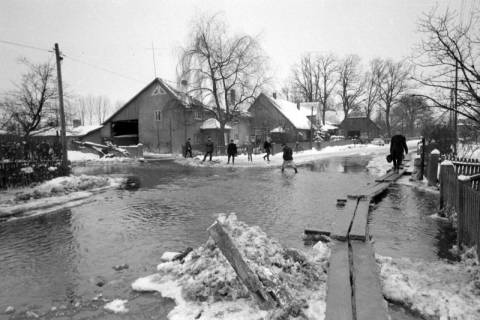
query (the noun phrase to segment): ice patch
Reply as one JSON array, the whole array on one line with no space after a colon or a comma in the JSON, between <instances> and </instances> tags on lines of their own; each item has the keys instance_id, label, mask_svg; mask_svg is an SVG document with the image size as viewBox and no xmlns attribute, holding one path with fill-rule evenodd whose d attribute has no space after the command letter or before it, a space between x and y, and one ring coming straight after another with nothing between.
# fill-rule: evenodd
<instances>
[{"instance_id":1,"label":"ice patch","mask_svg":"<svg viewBox=\"0 0 480 320\"><path fill-rule=\"evenodd\" d=\"M124 305L129 301L127 300L116 299L108 303L104 306L104 309L111 311L115 313L126 313L130 310Z\"/></svg>"}]
</instances>

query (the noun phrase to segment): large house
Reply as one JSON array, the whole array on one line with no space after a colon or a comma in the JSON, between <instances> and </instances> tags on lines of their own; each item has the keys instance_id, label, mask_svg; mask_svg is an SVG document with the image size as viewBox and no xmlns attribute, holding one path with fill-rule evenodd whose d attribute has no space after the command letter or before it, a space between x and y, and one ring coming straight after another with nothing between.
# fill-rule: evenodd
<instances>
[{"instance_id":1,"label":"large house","mask_svg":"<svg viewBox=\"0 0 480 320\"><path fill-rule=\"evenodd\" d=\"M252 116L250 131L254 140L257 144L261 144L268 136L272 138L273 142L295 142L310 141L312 126L311 122L304 114L296 104L288 101L276 98L276 95L270 97L263 93L261 93L248 110Z\"/></svg>"},{"instance_id":2,"label":"large house","mask_svg":"<svg viewBox=\"0 0 480 320\"><path fill-rule=\"evenodd\" d=\"M163 153L181 153L187 138L191 138L193 147L199 150L209 136L213 136L214 140L217 139L219 130L218 121L214 120L215 115L213 111L199 101L180 91L173 88L160 78L156 78L105 121L101 128L84 136L81 140L102 143L108 140L119 146L142 144L145 150ZM227 132L232 128L227 127Z\"/></svg>"}]
</instances>

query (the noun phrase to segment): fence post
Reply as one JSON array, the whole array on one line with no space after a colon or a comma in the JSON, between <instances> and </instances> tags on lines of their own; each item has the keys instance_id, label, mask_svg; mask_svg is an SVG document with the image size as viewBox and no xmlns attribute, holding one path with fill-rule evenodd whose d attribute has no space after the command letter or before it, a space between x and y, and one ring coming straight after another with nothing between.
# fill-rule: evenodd
<instances>
[{"instance_id":1,"label":"fence post","mask_svg":"<svg viewBox=\"0 0 480 320\"><path fill-rule=\"evenodd\" d=\"M428 167L428 185L430 186L434 186L437 184L438 164L440 156L440 152L436 149L431 152L429 156Z\"/></svg>"},{"instance_id":2,"label":"fence post","mask_svg":"<svg viewBox=\"0 0 480 320\"><path fill-rule=\"evenodd\" d=\"M422 137L421 148L420 157L421 155L420 177L419 180L423 180L425 164L425 139L426 138Z\"/></svg>"},{"instance_id":3,"label":"fence post","mask_svg":"<svg viewBox=\"0 0 480 320\"><path fill-rule=\"evenodd\" d=\"M460 249L464 241L465 221L465 190L470 184L470 178L462 175L458 177L457 208L456 206L458 226L457 231L457 245Z\"/></svg>"}]
</instances>

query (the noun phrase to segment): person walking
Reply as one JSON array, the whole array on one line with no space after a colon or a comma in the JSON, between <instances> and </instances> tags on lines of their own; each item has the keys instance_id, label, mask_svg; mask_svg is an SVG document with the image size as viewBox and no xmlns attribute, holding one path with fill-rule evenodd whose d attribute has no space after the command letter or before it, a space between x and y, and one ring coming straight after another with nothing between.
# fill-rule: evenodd
<instances>
[{"instance_id":1,"label":"person walking","mask_svg":"<svg viewBox=\"0 0 480 320\"><path fill-rule=\"evenodd\" d=\"M266 155L264 155L263 159L269 162L270 161L269 157L271 153L272 143L271 145L270 139L268 136L266 140L264 143L263 147L266 153Z\"/></svg>"},{"instance_id":2,"label":"person walking","mask_svg":"<svg viewBox=\"0 0 480 320\"><path fill-rule=\"evenodd\" d=\"M291 148L289 147L284 143L282 143L283 157L283 161L284 159L282 166L281 171L284 172L285 167L293 167L295 173L299 173L298 172L296 165L293 160L293 152Z\"/></svg>"},{"instance_id":3,"label":"person walking","mask_svg":"<svg viewBox=\"0 0 480 320\"><path fill-rule=\"evenodd\" d=\"M404 136L400 134L395 134L397 135L392 136L390 144L390 154L391 154L395 172L398 173L399 170L403 160L403 153L405 150L405 154L408 154L408 149L405 136Z\"/></svg>"},{"instance_id":4,"label":"person walking","mask_svg":"<svg viewBox=\"0 0 480 320\"><path fill-rule=\"evenodd\" d=\"M247 142L246 148L247 154L247 161L253 162L253 156L252 158L254 146L252 142L248 141L250 142Z\"/></svg>"},{"instance_id":5,"label":"person walking","mask_svg":"<svg viewBox=\"0 0 480 320\"><path fill-rule=\"evenodd\" d=\"M237 148L236 144L235 144L233 139L231 139L230 142L227 147L227 153L228 157L227 164L229 164L230 160L231 157L232 159L232 165L234 165L234 161L235 157L237 154Z\"/></svg>"},{"instance_id":6,"label":"person walking","mask_svg":"<svg viewBox=\"0 0 480 320\"><path fill-rule=\"evenodd\" d=\"M185 144L185 153L184 157L187 158L187 155L189 155L191 159L193 157L192 154L192 150L191 141L190 143L191 139L189 138L188 138Z\"/></svg>"},{"instance_id":7,"label":"person walking","mask_svg":"<svg viewBox=\"0 0 480 320\"><path fill-rule=\"evenodd\" d=\"M206 147L206 152L205 154L202 162L204 162L209 154L209 161L212 161L212 156L214 148L214 145L210 137L209 136L205 145Z\"/></svg>"}]
</instances>

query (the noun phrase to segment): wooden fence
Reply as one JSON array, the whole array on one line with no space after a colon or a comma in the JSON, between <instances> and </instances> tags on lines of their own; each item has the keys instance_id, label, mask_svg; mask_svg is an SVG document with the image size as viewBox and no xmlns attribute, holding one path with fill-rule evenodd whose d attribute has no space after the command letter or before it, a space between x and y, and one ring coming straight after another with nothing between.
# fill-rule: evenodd
<instances>
[{"instance_id":1,"label":"wooden fence","mask_svg":"<svg viewBox=\"0 0 480 320\"><path fill-rule=\"evenodd\" d=\"M24 161L0 162L0 189L15 187L25 186L35 182L40 182L60 176L67 174L61 167L61 161L57 160L47 160L45 161Z\"/></svg>"},{"instance_id":2,"label":"wooden fence","mask_svg":"<svg viewBox=\"0 0 480 320\"><path fill-rule=\"evenodd\" d=\"M480 193L478 186L480 180L479 167L478 161L474 161L463 159L460 161L456 161L446 162L441 165L440 174L440 205L441 209L454 210L457 214L458 219L457 240L458 245L477 246L477 252L480 257Z\"/></svg>"}]
</instances>

